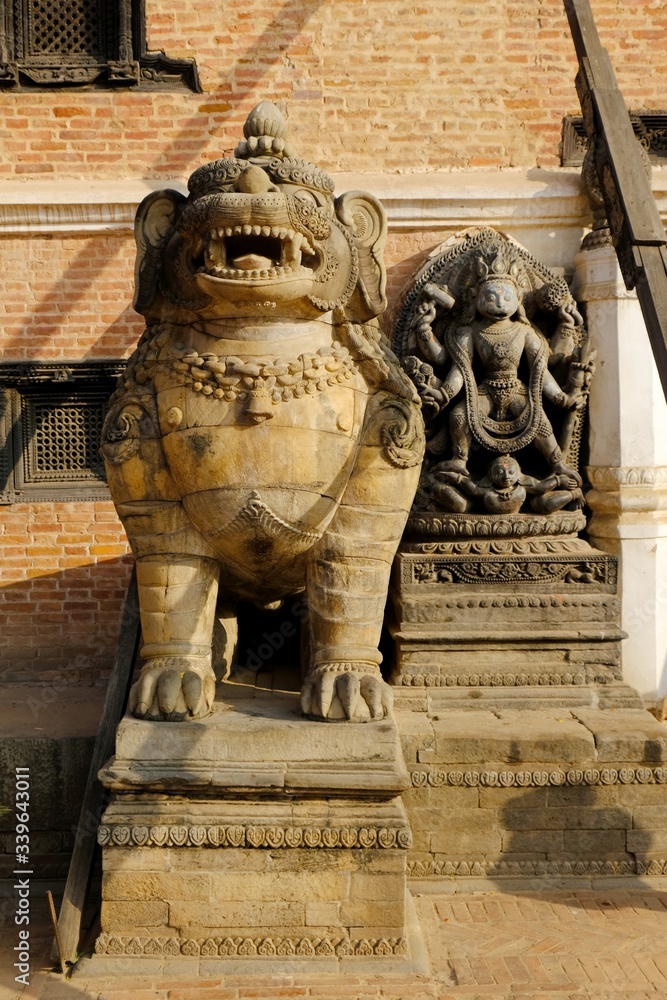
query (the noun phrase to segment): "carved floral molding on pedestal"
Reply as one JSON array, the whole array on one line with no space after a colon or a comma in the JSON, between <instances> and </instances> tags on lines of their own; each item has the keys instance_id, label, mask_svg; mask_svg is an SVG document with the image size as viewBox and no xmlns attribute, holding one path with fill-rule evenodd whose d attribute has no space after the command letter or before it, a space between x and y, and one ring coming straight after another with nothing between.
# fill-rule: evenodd
<instances>
[{"instance_id":1,"label":"carved floral molding on pedestal","mask_svg":"<svg viewBox=\"0 0 667 1000\"><path fill-rule=\"evenodd\" d=\"M95 953L112 956L159 956L172 957L179 956L209 958L272 958L281 957L334 958L384 956L405 956L408 951L407 941L403 938L363 938L353 940L349 938L311 937L212 937L201 939L178 937L143 937L113 933L102 933L97 940Z\"/></svg>"},{"instance_id":2,"label":"carved floral molding on pedestal","mask_svg":"<svg viewBox=\"0 0 667 1000\"><path fill-rule=\"evenodd\" d=\"M586 470L589 481L596 490L614 491L626 487L645 487L658 488L667 487L667 466L642 466L634 467L630 466L618 467L590 466Z\"/></svg>"},{"instance_id":3,"label":"carved floral molding on pedestal","mask_svg":"<svg viewBox=\"0 0 667 1000\"><path fill-rule=\"evenodd\" d=\"M412 771L410 776L413 787L440 787L448 785L454 787L510 787L581 786L647 784L667 784L667 767L624 766L617 768L573 768L566 771L561 769L501 770L467 771L455 770L421 769Z\"/></svg>"},{"instance_id":4,"label":"carved floral molding on pedestal","mask_svg":"<svg viewBox=\"0 0 667 1000\"><path fill-rule=\"evenodd\" d=\"M248 848L316 848L331 849L410 848L412 841L410 830L405 828L371 827L349 828L284 827L270 826L171 825L149 826L102 825L98 832L98 843L103 846L208 847Z\"/></svg>"},{"instance_id":5,"label":"carved floral molding on pedestal","mask_svg":"<svg viewBox=\"0 0 667 1000\"><path fill-rule=\"evenodd\" d=\"M608 876L631 875L658 876L667 874L667 859L652 859L620 860L582 860L578 861L566 860L557 861L535 860L506 861L470 860L423 861L419 860L408 863L408 877L415 878L431 876L488 876L492 877L523 876L538 877L561 876Z\"/></svg>"},{"instance_id":6,"label":"carved floral molding on pedestal","mask_svg":"<svg viewBox=\"0 0 667 1000\"><path fill-rule=\"evenodd\" d=\"M567 671L560 673L551 671L542 673L493 673L489 672L456 674L426 673L403 674L395 681L402 686L423 687L446 687L458 686L466 688L489 687L523 687L583 685L587 683L586 673ZM517 607L517 603L508 606Z\"/></svg>"}]
</instances>

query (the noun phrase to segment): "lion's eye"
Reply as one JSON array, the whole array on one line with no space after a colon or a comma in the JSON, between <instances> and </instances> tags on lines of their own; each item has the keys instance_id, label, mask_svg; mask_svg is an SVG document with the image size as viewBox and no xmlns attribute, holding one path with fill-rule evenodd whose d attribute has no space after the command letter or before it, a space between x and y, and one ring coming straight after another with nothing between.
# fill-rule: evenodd
<instances>
[{"instance_id":1,"label":"lion's eye","mask_svg":"<svg viewBox=\"0 0 667 1000\"><path fill-rule=\"evenodd\" d=\"M318 205L319 204L314 194L310 191L306 189L298 189L293 192L293 196L308 202L312 204Z\"/></svg>"}]
</instances>

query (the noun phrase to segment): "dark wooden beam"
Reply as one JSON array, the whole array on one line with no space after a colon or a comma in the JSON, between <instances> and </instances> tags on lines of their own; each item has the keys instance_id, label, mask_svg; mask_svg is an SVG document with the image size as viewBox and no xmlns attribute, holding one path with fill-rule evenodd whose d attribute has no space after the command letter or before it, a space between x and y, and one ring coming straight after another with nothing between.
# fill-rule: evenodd
<instances>
[{"instance_id":1,"label":"dark wooden beam","mask_svg":"<svg viewBox=\"0 0 667 1000\"><path fill-rule=\"evenodd\" d=\"M609 226L627 289L636 288L664 392L667 397L667 239L655 201L641 148L635 137L631 122L608 53L601 45L589 0L563 0L580 66L576 82L590 147L594 150L596 172L605 204Z\"/></svg>"}]
</instances>

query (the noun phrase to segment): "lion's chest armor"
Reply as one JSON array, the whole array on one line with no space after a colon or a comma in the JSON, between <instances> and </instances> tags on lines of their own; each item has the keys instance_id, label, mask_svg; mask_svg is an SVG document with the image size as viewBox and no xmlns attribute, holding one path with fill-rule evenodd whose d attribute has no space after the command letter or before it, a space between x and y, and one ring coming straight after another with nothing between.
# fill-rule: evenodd
<instances>
[{"instance_id":1,"label":"lion's chest armor","mask_svg":"<svg viewBox=\"0 0 667 1000\"><path fill-rule=\"evenodd\" d=\"M213 345L209 342L191 348L169 345L161 351L153 378L162 445L171 476L192 520L221 557L265 562L305 553L322 534L336 510L352 470L369 392L347 349L333 340L317 348L305 339L295 351L293 344L281 351L279 342L267 342L265 350L239 348L231 354L223 341Z\"/></svg>"}]
</instances>

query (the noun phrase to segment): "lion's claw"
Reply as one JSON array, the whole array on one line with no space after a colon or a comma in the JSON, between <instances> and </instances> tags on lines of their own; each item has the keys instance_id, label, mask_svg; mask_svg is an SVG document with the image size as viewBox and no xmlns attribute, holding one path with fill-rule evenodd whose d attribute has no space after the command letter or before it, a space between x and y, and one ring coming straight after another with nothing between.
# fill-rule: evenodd
<instances>
[{"instance_id":1,"label":"lion's claw","mask_svg":"<svg viewBox=\"0 0 667 1000\"><path fill-rule=\"evenodd\" d=\"M215 694L215 676L208 661L190 657L173 657L156 658L147 661L138 680L131 689L129 701L130 712L137 717L155 721L178 721L202 718L210 714Z\"/></svg>"},{"instance_id":2,"label":"lion's claw","mask_svg":"<svg viewBox=\"0 0 667 1000\"><path fill-rule=\"evenodd\" d=\"M352 670L341 667L340 672L330 668L316 667L307 675L301 693L301 707L305 715L330 721L341 721L364 722L381 720L392 713L393 691L382 679L378 671L365 673L357 669Z\"/></svg>"}]
</instances>

